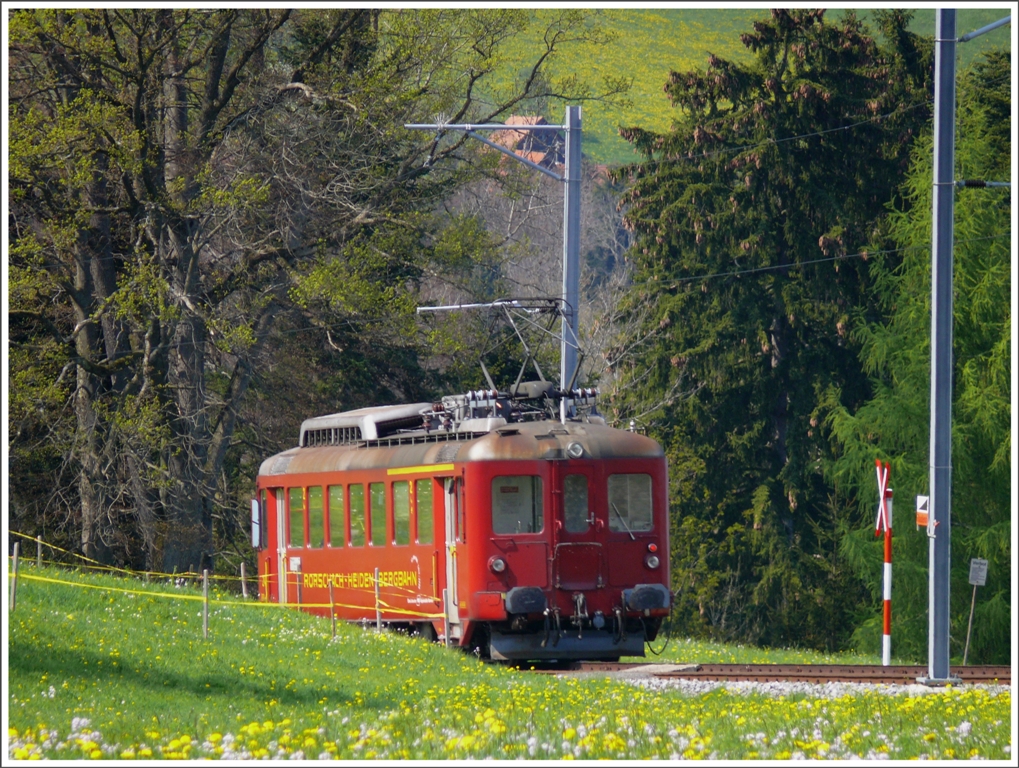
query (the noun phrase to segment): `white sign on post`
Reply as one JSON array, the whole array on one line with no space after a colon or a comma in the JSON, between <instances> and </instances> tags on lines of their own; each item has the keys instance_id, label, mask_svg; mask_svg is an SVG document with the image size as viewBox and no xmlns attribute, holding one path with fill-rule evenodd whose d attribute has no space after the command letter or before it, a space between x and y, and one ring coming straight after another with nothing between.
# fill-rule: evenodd
<instances>
[{"instance_id":1,"label":"white sign on post","mask_svg":"<svg viewBox=\"0 0 1019 768\"><path fill-rule=\"evenodd\" d=\"M988 561L984 559L975 558L970 561L969 584L976 586L984 586L986 582L987 569L988 565Z\"/></svg>"},{"instance_id":2,"label":"white sign on post","mask_svg":"<svg viewBox=\"0 0 1019 768\"><path fill-rule=\"evenodd\" d=\"M920 526L927 527L929 523L929 497L922 495L916 495L916 523L918 529Z\"/></svg>"}]
</instances>

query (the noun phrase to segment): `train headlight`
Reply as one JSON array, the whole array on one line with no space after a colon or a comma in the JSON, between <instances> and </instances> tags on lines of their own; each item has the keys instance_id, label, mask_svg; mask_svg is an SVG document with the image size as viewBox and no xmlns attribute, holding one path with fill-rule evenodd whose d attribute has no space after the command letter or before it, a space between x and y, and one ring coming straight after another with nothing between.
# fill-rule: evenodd
<instances>
[{"instance_id":1,"label":"train headlight","mask_svg":"<svg viewBox=\"0 0 1019 768\"><path fill-rule=\"evenodd\" d=\"M584 453L584 448L579 442L572 442L567 445L566 451L569 456L574 459L578 459L582 457Z\"/></svg>"},{"instance_id":2,"label":"train headlight","mask_svg":"<svg viewBox=\"0 0 1019 768\"><path fill-rule=\"evenodd\" d=\"M506 568L506 562L502 558L498 557L492 557L489 562L489 567L493 573L502 573Z\"/></svg>"},{"instance_id":3,"label":"train headlight","mask_svg":"<svg viewBox=\"0 0 1019 768\"><path fill-rule=\"evenodd\" d=\"M650 569L655 569L660 565L660 560L658 556L653 554L649 554L651 555L646 556L644 561L646 566Z\"/></svg>"}]
</instances>

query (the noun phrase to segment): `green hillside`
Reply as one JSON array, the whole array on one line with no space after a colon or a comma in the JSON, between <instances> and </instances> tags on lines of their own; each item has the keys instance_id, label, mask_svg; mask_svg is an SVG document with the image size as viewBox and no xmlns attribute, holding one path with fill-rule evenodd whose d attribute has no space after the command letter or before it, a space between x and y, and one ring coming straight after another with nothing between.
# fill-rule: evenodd
<instances>
[{"instance_id":1,"label":"green hillside","mask_svg":"<svg viewBox=\"0 0 1019 768\"><path fill-rule=\"evenodd\" d=\"M736 60L745 60L749 57L739 38L740 34L750 29L753 21L769 12L764 9L680 9L613 9L597 12L598 21L617 36L609 45L582 44L568 48L553 70L558 77L575 73L595 85L604 77L625 75L633 79L629 106L589 103L583 107L584 154L598 163L617 164L635 161L637 157L617 132L620 125L666 130L672 119L671 105L662 90L669 72L704 67L708 54ZM1010 32L1005 28L959 46L959 64L965 66L990 46L1009 46ZM958 29L960 34L977 29L1008 14L1007 9L961 8L958 13ZM933 35L934 9L917 9L911 28L917 33ZM543 21L549 12L537 12L533 28L535 37L544 29ZM865 9L858 14L866 20L871 12ZM561 120L560 112L548 116ZM833 10L836 17L845 11Z\"/></svg>"}]
</instances>

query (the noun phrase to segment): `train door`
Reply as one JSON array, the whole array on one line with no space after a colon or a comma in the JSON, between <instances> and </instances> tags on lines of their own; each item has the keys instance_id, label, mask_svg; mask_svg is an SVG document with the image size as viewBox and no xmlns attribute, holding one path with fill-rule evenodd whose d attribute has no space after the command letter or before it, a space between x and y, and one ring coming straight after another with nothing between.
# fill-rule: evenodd
<instances>
[{"instance_id":1,"label":"train door","mask_svg":"<svg viewBox=\"0 0 1019 768\"><path fill-rule=\"evenodd\" d=\"M553 561L553 584L558 590L581 591L601 588L605 585L603 552L598 533L604 526L604 521L598 518L595 511L595 474L591 467L571 462L553 462L553 508L555 535Z\"/></svg>"},{"instance_id":2,"label":"train door","mask_svg":"<svg viewBox=\"0 0 1019 768\"><path fill-rule=\"evenodd\" d=\"M287 602L287 555L286 551L287 543L287 521L285 509L285 492L283 488L274 489L274 495L276 502L276 522L277 564L276 572L277 576L277 591L279 603L284 606Z\"/></svg>"},{"instance_id":3,"label":"train door","mask_svg":"<svg viewBox=\"0 0 1019 768\"><path fill-rule=\"evenodd\" d=\"M460 478L445 478L443 482L444 486L445 560L446 586L443 597L444 610L449 627L446 640L447 645L451 639L460 637L460 626L458 584L458 559L457 546L460 529L459 508L460 500Z\"/></svg>"}]
</instances>

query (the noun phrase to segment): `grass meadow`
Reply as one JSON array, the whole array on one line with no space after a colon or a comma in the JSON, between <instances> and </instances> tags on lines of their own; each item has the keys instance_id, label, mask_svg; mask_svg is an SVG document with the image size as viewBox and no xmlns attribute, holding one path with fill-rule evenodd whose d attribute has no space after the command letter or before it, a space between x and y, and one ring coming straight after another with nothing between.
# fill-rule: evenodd
<instances>
[{"instance_id":1,"label":"grass meadow","mask_svg":"<svg viewBox=\"0 0 1019 768\"><path fill-rule=\"evenodd\" d=\"M203 639L200 592L190 587L29 566L21 568L15 612L8 616L8 756L18 759L296 758L383 759L536 759L971 758L1010 759L1011 698L1009 689L947 688L914 696L880 688L839 695L739 693L718 689L693 696L677 690L654 691L605 677L559 677L516 672L416 638L341 624L332 640L329 621L214 591L208 640ZM830 658L801 652L764 652L672 640L670 657L681 661L826 661Z\"/></svg>"},{"instance_id":2,"label":"grass meadow","mask_svg":"<svg viewBox=\"0 0 1019 768\"><path fill-rule=\"evenodd\" d=\"M740 41L740 34L751 31L753 22L770 14L767 8L684 8L602 9L598 14L599 23L616 38L607 45L581 44L566 48L551 70L556 78L575 74L596 88L605 75L633 78L627 104L587 103L583 109L583 153L594 162L615 165L636 162L639 158L618 134L618 127L636 126L659 131L667 131L676 115L662 89L671 71L704 70L709 53L738 62L749 62L750 54ZM502 82L523 75L528 50L539 44L543 23L553 12L537 10L531 32L515 41L507 54ZM958 46L959 66L964 68L990 46L1010 46L1009 26ZM963 8L957 12L957 27L960 35L977 29L1009 14L1007 8ZM934 35L934 9L916 9L911 25L913 33ZM856 12L876 32L867 8ZM830 21L842 17L843 10L831 9L826 18ZM562 120L561 107L546 117L552 122Z\"/></svg>"}]
</instances>

